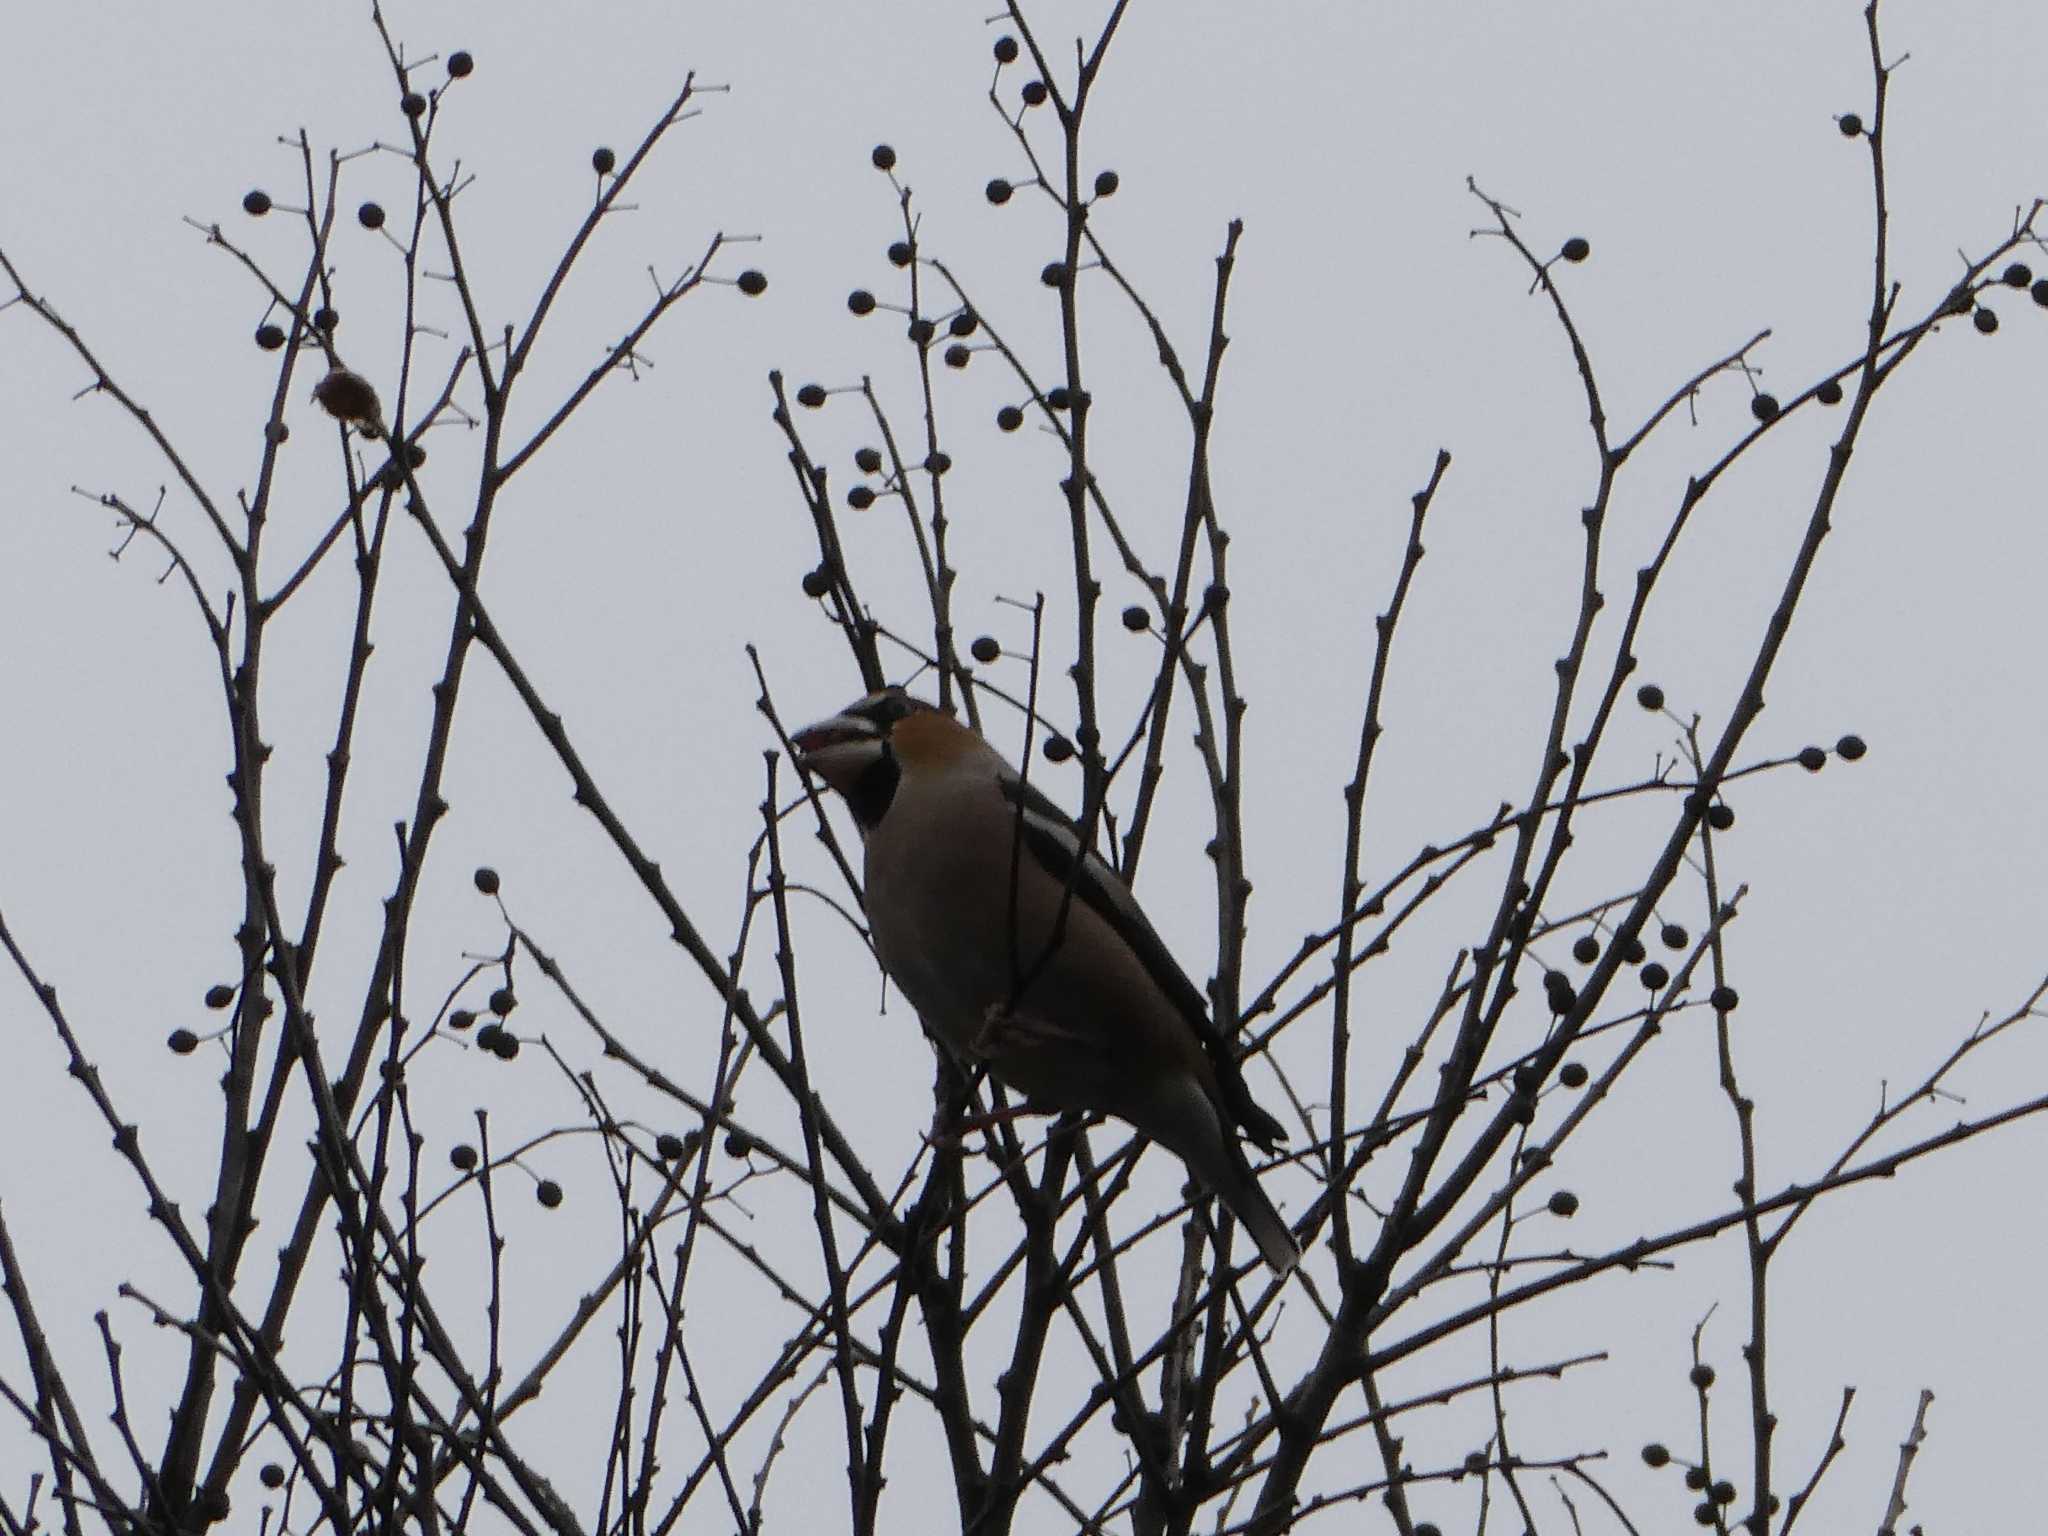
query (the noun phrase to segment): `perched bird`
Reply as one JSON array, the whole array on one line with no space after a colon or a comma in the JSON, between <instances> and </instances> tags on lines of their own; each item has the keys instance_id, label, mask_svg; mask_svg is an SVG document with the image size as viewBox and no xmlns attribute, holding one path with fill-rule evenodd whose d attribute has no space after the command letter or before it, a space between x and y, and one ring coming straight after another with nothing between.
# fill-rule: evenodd
<instances>
[{"instance_id":1,"label":"perched bird","mask_svg":"<svg viewBox=\"0 0 2048 1536\"><path fill-rule=\"evenodd\" d=\"M313 387L312 396L328 413L344 423L355 425L367 438L377 438L382 435L381 406L375 389L366 379L336 362L325 376Z\"/></svg>"},{"instance_id":2,"label":"perched bird","mask_svg":"<svg viewBox=\"0 0 2048 1536\"><path fill-rule=\"evenodd\" d=\"M1082 844L1073 823L983 739L947 714L896 687L878 692L793 735L799 762L842 795L864 837L867 913L876 954L904 996L962 1060L981 1063L1034 1107L1114 1115L1172 1151L1244 1224L1275 1271L1291 1271L1301 1253L1288 1225L1261 1190L1238 1141L1240 1127L1268 1151L1286 1136L1282 1126L1250 1098L1230 1042L1211 1022L1203 995L1181 970L1121 879Z\"/></svg>"}]
</instances>

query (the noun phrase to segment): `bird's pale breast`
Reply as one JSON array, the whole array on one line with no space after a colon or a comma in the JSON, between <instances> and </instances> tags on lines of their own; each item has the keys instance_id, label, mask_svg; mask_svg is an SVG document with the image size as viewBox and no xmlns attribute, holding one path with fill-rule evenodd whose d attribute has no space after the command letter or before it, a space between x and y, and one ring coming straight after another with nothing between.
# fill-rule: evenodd
<instances>
[{"instance_id":1,"label":"bird's pale breast","mask_svg":"<svg viewBox=\"0 0 2048 1536\"><path fill-rule=\"evenodd\" d=\"M872 931L880 961L910 1003L963 1055L982 1057L1011 1086L1050 1104L1117 1111L1134 1083L1184 1073L1207 1086L1211 1071L1195 1034L1174 1012L1133 952L1088 905L1044 872L1016 838L1013 812L993 777L961 773L944 783L919 787L915 828L884 822L867 839L866 874ZM991 1014L1014 1017L1014 1028L990 1034Z\"/></svg>"}]
</instances>

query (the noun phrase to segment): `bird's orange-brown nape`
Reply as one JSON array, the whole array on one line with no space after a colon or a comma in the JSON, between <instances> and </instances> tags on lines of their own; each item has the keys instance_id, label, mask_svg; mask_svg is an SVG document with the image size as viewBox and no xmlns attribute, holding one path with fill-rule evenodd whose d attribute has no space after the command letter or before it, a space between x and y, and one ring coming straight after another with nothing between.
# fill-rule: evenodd
<instances>
[{"instance_id":1,"label":"bird's orange-brown nape","mask_svg":"<svg viewBox=\"0 0 2048 1536\"><path fill-rule=\"evenodd\" d=\"M894 723L889 734L891 748L900 762L909 769L943 766L973 751L979 744L978 739L964 726L938 709L927 706L915 709Z\"/></svg>"}]
</instances>

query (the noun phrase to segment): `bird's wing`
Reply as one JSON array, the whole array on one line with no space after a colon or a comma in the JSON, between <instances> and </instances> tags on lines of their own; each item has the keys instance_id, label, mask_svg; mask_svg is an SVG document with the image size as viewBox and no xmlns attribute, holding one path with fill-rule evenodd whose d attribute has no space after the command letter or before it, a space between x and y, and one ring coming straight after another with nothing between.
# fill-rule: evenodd
<instances>
[{"instance_id":1,"label":"bird's wing","mask_svg":"<svg viewBox=\"0 0 2048 1536\"><path fill-rule=\"evenodd\" d=\"M1180 967L1147 918L1125 883L1098 854L1084 848L1076 826L1056 804L1005 765L998 778L999 790L1019 818L1023 846L1048 875L1099 915L1135 954L1203 1044L1213 1064L1228 1111L1256 1142L1269 1149L1286 1138L1285 1128L1251 1098L1238 1066L1236 1046L1212 1022L1206 998Z\"/></svg>"}]
</instances>

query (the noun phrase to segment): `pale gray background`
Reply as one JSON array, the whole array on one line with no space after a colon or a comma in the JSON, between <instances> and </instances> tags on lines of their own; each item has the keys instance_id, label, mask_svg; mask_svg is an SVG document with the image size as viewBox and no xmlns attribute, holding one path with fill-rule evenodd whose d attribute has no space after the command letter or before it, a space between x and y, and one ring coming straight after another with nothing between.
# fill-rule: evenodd
<instances>
[{"instance_id":1,"label":"pale gray background","mask_svg":"<svg viewBox=\"0 0 2048 1536\"><path fill-rule=\"evenodd\" d=\"M1831 115L1870 107L1859 7L1797 5L1167 5L1134 8L1104 80L1091 163L1116 166L1124 189L1100 216L1103 235L1192 353L1225 220L1246 219L1219 443L1252 747L1253 970L1271 969L1322 919L1337 886L1339 787L1405 510L1439 444L1458 456L1438 506L1396 679L1368 871L1381 873L1524 791L1576 587L1578 510L1592 483L1578 384L1545 307L1482 220L1465 175L1525 212L1534 244L1583 233L1593 259L1566 275L1611 408L1626 427L1693 369L1768 325L1758 360L1788 397L1858 346L1868 299L1868 161ZM867 166L888 139L919 195L926 242L975 284L982 307L1048 368L1051 309L1037 267L1056 252L1048 211L1028 195L1001 211L981 200L1023 163L983 99L993 30L973 6L393 6L393 29L416 51L476 54L439 139L480 174L462 202L473 272L491 317L521 314L589 196L590 149L625 148L692 66L731 95L709 98L593 252L553 331L545 370L576 376L715 229L760 235L767 298L694 297L647 349L658 365L638 387L621 378L555 445L500 511L487 586L500 623L717 944L731 929L765 739L740 644L760 643L784 709L822 713L855 690L836 641L797 590L808 531L769 419L765 376L855 382L864 370L908 415L908 354L890 317L854 321L843 307L856 284L895 294L886 181ZM1766 1188L1814 1173L1875 1104L1881 1081L1915 1080L1982 1010L2003 1011L2048 965L2040 435L2048 320L2023 294L1994 338L1947 330L1883 399L1753 736L1760 752L1860 731L1870 758L1744 789L1727 874L1753 883L1732 940L1745 1076L1760 1100ZM118 491L139 503L166 477L50 334L20 312L0 314L0 902L196 1215L208 1188L218 1062L160 1042L229 968L237 904L215 681L188 604L139 550L119 567L110 520L65 488ZM212 218L289 282L302 246L289 220L239 210L246 188L291 202L301 124L317 147L401 134L388 75L361 6L40 7L13 15L0 64L1 239L218 491L249 483L275 360L248 341L263 308L244 275L181 223ZM1935 1389L1913 1515L1946 1530L1995 1528L2027 1509L2037 1476L2043 1241L2037 1180L2048 1135L2030 1124L1823 1209L1780 1262L1775 1360L1784 1476L1800 1476L1823 1440L1844 1383L1861 1388L1828 1528L1872 1528L1922 1385ZM714 1015L492 667L475 661L414 964L423 991L500 940L468 885L487 858L518 911L634 1042L683 1073L702 1070ZM2014 204L2048 188L2048 12L2020 3L1894 0L1894 269L1910 312L2004 233ZM113 1307L139 1384L183 1349L154 1336L112 1289L124 1277L188 1305L184 1280L19 982L0 983L0 1199L82 1379L97 1376L89 1311ZM1640 1517L1672 1527L1688 1508L1669 1472L1650 1493L1635 1447L1687 1443L1686 1333L1717 1295L1707 1343L1731 1387L1738 1374L1740 1253L1694 1251L1678 1274L1602 1283L1509 1329L1524 1362L1606 1347L1613 1361L1516 1399L1525 1454L1605 1445ZM1810 502L1836 416L1788 422L1707 508L1639 646L1676 708L1718 722ZM1703 1026L1674 1030L1558 1171L1586 1207L1560 1237L1589 1250L1720 1208L1734 1166ZM1058 460L1045 440L988 424L1012 393L988 359L945 381L964 631L1023 641L1015 611L991 604L1044 585L1068 635ZM416 533L395 530L324 1013L349 1018L444 638L447 592ZM813 1048L831 1079L860 1085L859 1143L895 1170L924 1122L928 1073L905 1013L872 1021L864 962L815 910L804 912ZM1104 282L1085 288L1093 322L1098 470L1134 532L1159 546L1177 523L1182 435L1149 348ZM301 890L352 585L337 564L298 604L272 659L273 801L286 890ZM591 1282L611 1240L587 1149L546 1153L571 1203L554 1215L514 1201L515 1321L535 1330ZM441 1153L488 1097L503 1137L568 1115L566 1092L529 1052L514 1069L447 1052L418 1078ZM1678 425L1614 512L1613 573L1627 573L1674 504L1684 478L1749 425L1740 381L1704 397L1697 430ZM1477 935L1477 904L1424 929L1368 973L1363 1080L1377 1084L1450 952ZM1199 974L1212 930L1189 764L1168 781L1174 837L1155 838L1140 892ZM394 364L397 261L382 241L345 226L335 241L344 353L381 384ZM593 1339L588 1391L552 1392L531 1424L554 1477L590 1499L610 1345ZM275 554L324 524L334 505L331 436L297 399ZM709 1270L731 1372L794 1325L734 1270ZM848 519L864 590L907 622L916 599L898 522ZM2048 1053L2020 1038L1960 1083L1974 1111L2040 1091ZM1602 894L1635 868L1655 819L1618 815L1565 900ZM833 1471L838 1420L821 1397L800 1426L809 1466L770 1497L786 1517ZM847 399L805 418L842 487L868 433ZM473 447L437 432L424 481L453 525ZM1608 777L1648 769L1670 732L1631 710L1607 757ZM1408 1428L1418 1464L1457 1459L1485 1429L1451 1414ZM577 1059L589 1042L532 978L521 1022ZM406 201L394 156L355 164L345 201ZM1152 652L1116 632L1107 689L1127 702ZM909 1437L890 1488L899 1516L921 1512L922 1450ZM1096 6L1040 7L1049 40L1093 29ZM1432 1492L1424 1512L1469 1523L1468 1493ZM24 1444L0 1432L0 1476L22 1488ZM200 544L200 519L173 496L165 523ZM1720 1424L1724 1457L1746 1432L1733 1393ZM757 1220L808 1222L767 1192ZM317 1361L326 1343L303 1323L292 1343Z\"/></svg>"}]
</instances>

